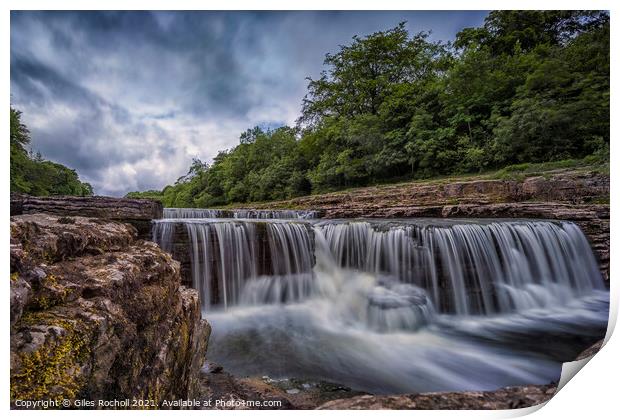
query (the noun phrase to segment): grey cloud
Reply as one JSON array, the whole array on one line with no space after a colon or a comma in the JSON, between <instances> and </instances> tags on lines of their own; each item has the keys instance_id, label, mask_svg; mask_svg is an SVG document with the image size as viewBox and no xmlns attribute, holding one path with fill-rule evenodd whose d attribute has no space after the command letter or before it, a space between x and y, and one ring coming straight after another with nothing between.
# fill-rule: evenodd
<instances>
[{"instance_id":1,"label":"grey cloud","mask_svg":"<svg viewBox=\"0 0 620 420\"><path fill-rule=\"evenodd\" d=\"M69 12L11 12L11 101L21 111L32 132L33 146L47 157L76 169L82 178L92 183L99 194L121 195L130 190L160 188L176 179L185 172L193 156L209 161L219 150L234 147L240 132L255 125L271 126L293 123L298 114L307 83L305 77L319 75L325 53L334 51L356 34L362 35L392 27L405 19L411 32L433 29L433 38L449 40L463 27L480 24L487 12Z\"/></svg>"}]
</instances>

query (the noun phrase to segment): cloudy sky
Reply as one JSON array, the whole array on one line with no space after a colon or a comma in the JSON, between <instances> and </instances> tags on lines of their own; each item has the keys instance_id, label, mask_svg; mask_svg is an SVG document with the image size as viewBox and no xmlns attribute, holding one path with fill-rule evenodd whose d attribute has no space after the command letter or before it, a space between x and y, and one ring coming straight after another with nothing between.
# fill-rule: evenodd
<instances>
[{"instance_id":1,"label":"cloudy sky","mask_svg":"<svg viewBox=\"0 0 620 420\"><path fill-rule=\"evenodd\" d=\"M193 157L209 161L221 150L236 146L240 132L257 125L271 127L295 123L308 82L304 78L319 76L325 53L337 51L339 45L349 43L353 35L365 35L392 27L401 21L407 21L410 32L431 30L434 40L450 40L464 27L481 25L487 12L64 12L11 12L11 103L23 113L23 120L31 130L33 150L42 152L44 157L76 169L82 180L92 183L97 194L119 196L134 190L160 189L185 174Z\"/></svg>"}]
</instances>

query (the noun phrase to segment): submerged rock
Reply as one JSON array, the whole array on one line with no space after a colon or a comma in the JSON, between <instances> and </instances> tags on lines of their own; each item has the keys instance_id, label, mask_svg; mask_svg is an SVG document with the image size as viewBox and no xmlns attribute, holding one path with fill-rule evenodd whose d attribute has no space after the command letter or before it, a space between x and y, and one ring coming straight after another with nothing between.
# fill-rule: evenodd
<instances>
[{"instance_id":1,"label":"submerged rock","mask_svg":"<svg viewBox=\"0 0 620 420\"><path fill-rule=\"evenodd\" d=\"M11 400L57 400L83 398L89 400L147 399L158 403L164 400L192 398L198 392L198 373L203 363L211 326L201 318L199 297L196 291L180 285L179 264L153 243L136 240L137 232L131 225L74 216L70 224L62 217L39 214L11 216Z\"/></svg>"},{"instance_id":2,"label":"submerged rock","mask_svg":"<svg viewBox=\"0 0 620 420\"><path fill-rule=\"evenodd\" d=\"M391 332L399 330L405 330L414 331L430 323L435 313L433 306L424 290L414 285L387 281L382 281L368 293L368 304L366 316L366 323L372 329L379 332Z\"/></svg>"},{"instance_id":3,"label":"submerged rock","mask_svg":"<svg viewBox=\"0 0 620 420\"><path fill-rule=\"evenodd\" d=\"M206 401L211 401L211 403L200 408L205 409L220 409L224 410L235 409L294 409L299 407L292 404L289 396L282 390L271 384L268 377L239 379L230 374L220 367L220 369L203 369L200 373L200 398Z\"/></svg>"},{"instance_id":4,"label":"submerged rock","mask_svg":"<svg viewBox=\"0 0 620 420\"><path fill-rule=\"evenodd\" d=\"M395 282L392 284L383 284L375 287L369 294L368 299L370 305L378 307L382 309L391 309L414 306L424 306L429 302L426 293L423 289L410 284L400 283Z\"/></svg>"},{"instance_id":5,"label":"submerged rock","mask_svg":"<svg viewBox=\"0 0 620 420\"><path fill-rule=\"evenodd\" d=\"M234 376L222 369L215 371L209 368L201 370L201 398L214 403L201 408L206 409L292 409L301 410L314 409L328 401L366 394L341 385L323 381L314 382L303 379L289 378L274 379L268 376L239 378ZM251 405L245 404L242 402L254 402L259 404ZM208 362L211 368L212 363Z\"/></svg>"}]
</instances>

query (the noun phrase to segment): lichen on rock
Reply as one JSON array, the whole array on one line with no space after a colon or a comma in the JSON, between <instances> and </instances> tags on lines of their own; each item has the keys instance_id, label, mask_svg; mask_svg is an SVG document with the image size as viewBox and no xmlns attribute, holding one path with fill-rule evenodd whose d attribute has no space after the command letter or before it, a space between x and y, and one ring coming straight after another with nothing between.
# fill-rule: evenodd
<instances>
[{"instance_id":1,"label":"lichen on rock","mask_svg":"<svg viewBox=\"0 0 620 420\"><path fill-rule=\"evenodd\" d=\"M196 291L181 286L179 264L152 242L136 240L136 230L128 224L75 216L69 224L63 217L39 214L31 214L11 217L11 400L115 399L134 398L151 399L157 402L167 399L190 398L197 393L198 373L203 362L210 330L208 323L201 319L200 302Z\"/></svg>"}]
</instances>

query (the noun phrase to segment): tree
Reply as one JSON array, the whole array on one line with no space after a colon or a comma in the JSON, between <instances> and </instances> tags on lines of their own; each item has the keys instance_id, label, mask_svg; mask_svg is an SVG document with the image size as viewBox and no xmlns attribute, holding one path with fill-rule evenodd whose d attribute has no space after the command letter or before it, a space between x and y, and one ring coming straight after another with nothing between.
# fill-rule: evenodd
<instances>
[{"instance_id":1,"label":"tree","mask_svg":"<svg viewBox=\"0 0 620 420\"><path fill-rule=\"evenodd\" d=\"M25 125L21 121L21 112L10 106L10 141L11 145L15 145L21 147L23 150L30 142L30 135L29 131Z\"/></svg>"},{"instance_id":2,"label":"tree","mask_svg":"<svg viewBox=\"0 0 620 420\"><path fill-rule=\"evenodd\" d=\"M514 46L518 44L523 51L530 51L540 45L561 46L583 33L590 31L608 24L610 15L605 11L586 11L570 10L548 11L524 10L504 10L490 12L485 21L483 28L468 28L458 33L455 44L456 48L466 48L475 45L482 47L488 47L494 55L514 54Z\"/></svg>"},{"instance_id":3,"label":"tree","mask_svg":"<svg viewBox=\"0 0 620 420\"><path fill-rule=\"evenodd\" d=\"M76 172L60 164L45 160L39 152L29 155L25 148L30 142L30 133L27 127L21 121L21 112L10 107L10 187L12 192L26 193L39 196L58 195L67 195L88 196L94 194L91 184L81 182Z\"/></svg>"},{"instance_id":4,"label":"tree","mask_svg":"<svg viewBox=\"0 0 620 420\"><path fill-rule=\"evenodd\" d=\"M378 114L380 106L398 84L405 83L414 83L433 74L438 57L444 52L442 44L428 42L428 33L421 32L410 38L404 22L387 31L377 32L364 38L355 36L351 45L340 47L340 51L334 54L326 54L324 64L330 68L322 72L320 78L316 80L309 78L308 93L302 102L302 114L299 120L300 124L316 124L326 117L351 117L364 114Z\"/></svg>"},{"instance_id":5,"label":"tree","mask_svg":"<svg viewBox=\"0 0 620 420\"><path fill-rule=\"evenodd\" d=\"M592 156L599 161L609 158L609 14L601 11L498 11L489 13L482 27L462 29L453 44L430 42L427 33L409 34L404 24L363 37L355 36L350 43L325 56L325 69L317 80L310 79L296 128L282 127L271 131L255 127L242 133L236 147L219 153L210 166L198 165L176 183L161 191L165 204L196 206L217 206L240 202L284 199L306 194L397 180L476 172L515 164Z\"/></svg>"}]
</instances>

